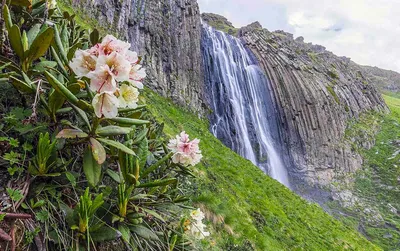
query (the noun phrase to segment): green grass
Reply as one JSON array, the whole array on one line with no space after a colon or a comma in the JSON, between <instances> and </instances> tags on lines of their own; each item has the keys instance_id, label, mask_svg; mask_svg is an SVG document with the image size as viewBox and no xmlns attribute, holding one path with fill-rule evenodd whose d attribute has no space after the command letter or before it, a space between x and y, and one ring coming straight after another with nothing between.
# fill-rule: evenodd
<instances>
[{"instance_id":1,"label":"green grass","mask_svg":"<svg viewBox=\"0 0 400 251\"><path fill-rule=\"evenodd\" d=\"M222 216L225 220L214 225L212 233L211 242L204 243L205 247L221 250L343 250L379 250L365 239L357 232L347 227L324 212L318 205L307 202L276 181L266 175L250 162L242 158L226 147L211 134L208 129L208 123L187 111L174 105L168 100L157 95L150 91L146 91L146 99L150 110L160 121L165 123L165 132L171 137L182 130L201 140L200 146L204 156L202 163L198 168L198 178L196 184L194 203L203 205L216 216Z\"/></svg>"},{"instance_id":2,"label":"green grass","mask_svg":"<svg viewBox=\"0 0 400 251\"><path fill-rule=\"evenodd\" d=\"M240 29L229 26L222 22L218 21L212 22L213 21L208 21L207 24L216 29L220 31L222 31L228 34L233 36L237 36L239 30Z\"/></svg>"},{"instance_id":3,"label":"green grass","mask_svg":"<svg viewBox=\"0 0 400 251\"><path fill-rule=\"evenodd\" d=\"M340 104L340 102L339 98L333 88L333 85L329 85L326 87L328 91L333 97L336 102L336 103Z\"/></svg>"},{"instance_id":4,"label":"green grass","mask_svg":"<svg viewBox=\"0 0 400 251\"><path fill-rule=\"evenodd\" d=\"M390 210L391 206L400 210L400 155L395 155L396 151L400 150L400 99L385 95L384 98L391 111L391 114L386 114L371 113L365 114L355 123L350 126L346 133L346 137L353 140L353 149L357 151L363 156L364 162L363 168L354 175L355 182L351 188L353 192L360 200L360 204L351 208L341 209L347 211L350 216L346 217L341 217L344 222L353 222L355 227L362 228L367 238L385 250L400 250L400 215ZM364 212L365 207L375 210L375 216L378 214L382 216L383 221L378 224L368 222L370 216ZM375 141L374 147L368 149L364 148L362 143Z\"/></svg>"}]
</instances>

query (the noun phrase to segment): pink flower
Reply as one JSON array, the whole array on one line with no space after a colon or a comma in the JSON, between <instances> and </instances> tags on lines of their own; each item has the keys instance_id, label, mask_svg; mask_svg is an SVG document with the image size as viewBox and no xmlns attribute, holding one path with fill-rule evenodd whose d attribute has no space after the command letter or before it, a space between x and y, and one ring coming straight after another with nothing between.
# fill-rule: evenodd
<instances>
[{"instance_id":1,"label":"pink flower","mask_svg":"<svg viewBox=\"0 0 400 251\"><path fill-rule=\"evenodd\" d=\"M100 118L103 116L107 118L112 118L117 117L118 113L119 100L118 99L112 92L104 92L96 94L92 101L92 105L93 105L96 116Z\"/></svg>"},{"instance_id":2,"label":"pink flower","mask_svg":"<svg viewBox=\"0 0 400 251\"><path fill-rule=\"evenodd\" d=\"M143 80L146 76L146 72L145 70L141 65L137 64L138 65L133 65L130 71L129 76L129 80L131 84L140 89L143 89L143 85L142 82Z\"/></svg>"},{"instance_id":3,"label":"pink flower","mask_svg":"<svg viewBox=\"0 0 400 251\"><path fill-rule=\"evenodd\" d=\"M99 49L100 55L108 55L114 52L123 54L127 51L128 51L131 45L129 44L131 43L124 42L116 38L112 35L109 35L105 36L99 46L100 50Z\"/></svg>"},{"instance_id":4,"label":"pink flower","mask_svg":"<svg viewBox=\"0 0 400 251\"><path fill-rule=\"evenodd\" d=\"M70 66L72 70L73 70L77 77L83 77L88 75L91 71L95 70L96 66L96 62L97 58L91 54L88 50L77 50L75 53L74 57L70 63Z\"/></svg>"},{"instance_id":5,"label":"pink flower","mask_svg":"<svg viewBox=\"0 0 400 251\"><path fill-rule=\"evenodd\" d=\"M109 67L110 71L114 78L118 81L125 81L129 80L129 75L132 67L131 66L130 62L124 58L121 54L114 52L112 54L99 56L98 60L97 61L97 66L101 66L106 65Z\"/></svg>"},{"instance_id":6,"label":"pink flower","mask_svg":"<svg viewBox=\"0 0 400 251\"><path fill-rule=\"evenodd\" d=\"M186 166L193 166L199 163L202 157L201 152L199 148L199 144L200 140L199 139L195 139L190 142L189 137L184 131L177 135L175 139L171 139L167 147L175 154L172 157L172 161L175 163L179 163Z\"/></svg>"},{"instance_id":7,"label":"pink flower","mask_svg":"<svg viewBox=\"0 0 400 251\"><path fill-rule=\"evenodd\" d=\"M115 80L113 72L107 64L103 64L105 65L99 65L97 66L95 71L92 72L87 76L91 79L90 84L90 89L99 93L104 92L115 92L117 88L116 80Z\"/></svg>"}]
</instances>

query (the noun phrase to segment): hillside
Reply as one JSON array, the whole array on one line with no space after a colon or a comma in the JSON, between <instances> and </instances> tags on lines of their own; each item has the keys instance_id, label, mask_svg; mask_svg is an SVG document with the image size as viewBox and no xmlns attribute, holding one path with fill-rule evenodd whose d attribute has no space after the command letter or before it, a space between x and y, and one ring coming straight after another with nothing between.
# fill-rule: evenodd
<instances>
[{"instance_id":1,"label":"hillside","mask_svg":"<svg viewBox=\"0 0 400 251\"><path fill-rule=\"evenodd\" d=\"M200 144L203 151L204 159L197 172L199 177L194 188L195 197L193 202L208 211L209 220L213 227L213 241L202 243L207 247L216 250L340 250L346 249L355 250L380 250L370 243L354 230L345 226L326 213L316 204L307 202L279 183L267 176L258 168L242 158L223 145L209 132L207 121L198 119L195 115L173 104L168 100L148 90L146 97L150 110L160 121L165 123L165 131L172 136L182 129L202 140Z\"/></svg>"},{"instance_id":2,"label":"hillside","mask_svg":"<svg viewBox=\"0 0 400 251\"><path fill-rule=\"evenodd\" d=\"M346 139L351 142L353 148L360 153L364 160L363 168L357 172L351 175L351 179L355 182L347 183L340 179L333 186L335 201L329 204L329 206L336 216L348 225L352 226L364 234L367 238L381 247L385 250L397 250L399 246L400 236L400 217L399 210L400 206L399 202L400 182L400 169L398 165L400 157L398 154L400 149L399 144L400 126L400 99L384 95L385 100L391 110L391 114L367 113L362 115L359 120L354 120L349 126L346 131ZM367 143L372 141L372 145ZM342 177L347 179L350 177Z\"/></svg>"}]
</instances>

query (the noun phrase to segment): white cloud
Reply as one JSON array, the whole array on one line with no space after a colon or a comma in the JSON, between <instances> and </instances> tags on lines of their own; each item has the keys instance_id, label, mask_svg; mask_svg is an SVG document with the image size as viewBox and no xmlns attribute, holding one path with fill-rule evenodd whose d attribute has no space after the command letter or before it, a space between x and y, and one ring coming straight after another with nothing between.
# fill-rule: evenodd
<instances>
[{"instance_id":1,"label":"white cloud","mask_svg":"<svg viewBox=\"0 0 400 251\"><path fill-rule=\"evenodd\" d=\"M400 71L400 1L395 0L270 0L198 0L202 11L222 14L229 13L229 19L235 26L242 26L257 20L266 28L271 30L280 29L288 31L297 36L303 36L307 42L311 42L325 46L339 56L348 56L358 63L370 65Z\"/></svg>"}]
</instances>

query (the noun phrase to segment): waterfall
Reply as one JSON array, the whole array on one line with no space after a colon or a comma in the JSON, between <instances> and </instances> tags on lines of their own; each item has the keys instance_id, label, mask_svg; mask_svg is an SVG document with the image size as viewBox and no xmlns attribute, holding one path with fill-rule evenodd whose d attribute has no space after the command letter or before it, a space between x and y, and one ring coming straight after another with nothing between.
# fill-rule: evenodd
<instances>
[{"instance_id":1,"label":"waterfall","mask_svg":"<svg viewBox=\"0 0 400 251\"><path fill-rule=\"evenodd\" d=\"M206 96L213 111L210 116L211 132L226 145L239 154L253 163L276 180L289 187L288 175L281 155L282 151L280 144L275 105L269 90L270 85L262 70L258 67L257 62L252 54L246 50L240 40L236 38L214 29L203 22L202 44L203 59L205 70Z\"/></svg>"}]
</instances>

